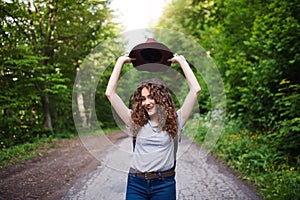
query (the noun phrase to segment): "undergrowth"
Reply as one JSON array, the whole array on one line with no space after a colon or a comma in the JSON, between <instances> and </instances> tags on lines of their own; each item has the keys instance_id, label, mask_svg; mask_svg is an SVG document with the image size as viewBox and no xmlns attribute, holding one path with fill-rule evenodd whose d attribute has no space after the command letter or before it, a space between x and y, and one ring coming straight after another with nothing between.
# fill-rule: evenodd
<instances>
[{"instance_id":1,"label":"undergrowth","mask_svg":"<svg viewBox=\"0 0 300 200\"><path fill-rule=\"evenodd\" d=\"M285 152L273 145L272 140L272 136L277 132L265 130L253 131L244 129L242 123L238 120L227 120L224 126L223 132L220 135L212 150L217 157L231 167L243 174L242 178L258 187L260 193L264 199L293 200L300 199L300 178L299 167L300 161L299 156L294 156L286 155ZM204 145L207 132L211 127L210 118L199 116L194 119L188 121L184 132L189 136L193 133L192 137L196 143Z\"/></svg>"},{"instance_id":2,"label":"undergrowth","mask_svg":"<svg viewBox=\"0 0 300 200\"><path fill-rule=\"evenodd\" d=\"M33 142L27 142L23 144L13 146L8 148L4 148L2 147L0 154L0 169L3 169L23 161L39 156L40 151L37 150L41 149L44 149L44 151L48 151L46 150L57 147L55 142L60 140L63 139L69 139L73 138L78 137L78 134L76 134L68 132L62 132L53 135L47 136L42 136L33 140ZM120 129L118 128L111 128L107 129L102 129L101 133L108 134L113 131L118 130ZM99 131L94 131L88 133L92 135L100 133Z\"/></svg>"}]
</instances>

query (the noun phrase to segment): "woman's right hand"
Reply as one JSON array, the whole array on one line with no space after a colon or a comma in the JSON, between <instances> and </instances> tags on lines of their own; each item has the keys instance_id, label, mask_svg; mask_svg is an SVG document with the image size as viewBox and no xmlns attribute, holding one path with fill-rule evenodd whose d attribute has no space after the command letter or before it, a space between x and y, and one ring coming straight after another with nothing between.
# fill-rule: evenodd
<instances>
[{"instance_id":1,"label":"woman's right hand","mask_svg":"<svg viewBox=\"0 0 300 200\"><path fill-rule=\"evenodd\" d=\"M132 60L136 60L134 58L130 58L129 55L130 54L126 54L124 55L119 57L117 61L118 62L122 64L126 63L130 63Z\"/></svg>"}]
</instances>

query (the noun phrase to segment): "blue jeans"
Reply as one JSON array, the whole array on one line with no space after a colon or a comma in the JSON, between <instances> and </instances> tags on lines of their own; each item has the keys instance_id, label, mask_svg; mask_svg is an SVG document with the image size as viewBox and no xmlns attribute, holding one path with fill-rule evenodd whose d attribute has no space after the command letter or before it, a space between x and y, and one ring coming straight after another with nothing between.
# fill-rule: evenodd
<instances>
[{"instance_id":1,"label":"blue jeans","mask_svg":"<svg viewBox=\"0 0 300 200\"><path fill-rule=\"evenodd\" d=\"M146 179L129 173L127 183L126 200L176 200L176 186L175 175L167 178L160 178L149 180Z\"/></svg>"}]
</instances>

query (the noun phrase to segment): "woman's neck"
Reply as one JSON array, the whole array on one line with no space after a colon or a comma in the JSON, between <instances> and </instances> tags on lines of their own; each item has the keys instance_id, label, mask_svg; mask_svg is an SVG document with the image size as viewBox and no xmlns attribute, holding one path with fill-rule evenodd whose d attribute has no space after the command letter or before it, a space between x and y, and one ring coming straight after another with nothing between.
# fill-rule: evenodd
<instances>
[{"instance_id":1,"label":"woman's neck","mask_svg":"<svg viewBox=\"0 0 300 200\"><path fill-rule=\"evenodd\" d=\"M159 122L158 120L158 116L156 115L152 115L154 116L150 116L150 119L152 126L158 126Z\"/></svg>"}]
</instances>

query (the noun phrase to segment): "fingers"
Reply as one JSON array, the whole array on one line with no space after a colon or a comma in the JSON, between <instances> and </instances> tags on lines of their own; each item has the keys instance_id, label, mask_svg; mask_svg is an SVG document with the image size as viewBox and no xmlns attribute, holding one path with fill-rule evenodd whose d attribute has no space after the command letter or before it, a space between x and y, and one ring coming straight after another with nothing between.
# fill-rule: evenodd
<instances>
[{"instance_id":1,"label":"fingers","mask_svg":"<svg viewBox=\"0 0 300 200\"><path fill-rule=\"evenodd\" d=\"M125 53L125 54L119 57L119 59L123 61L125 63L129 63L137 59L135 58L131 58L129 57L129 53Z\"/></svg>"},{"instance_id":2,"label":"fingers","mask_svg":"<svg viewBox=\"0 0 300 200\"><path fill-rule=\"evenodd\" d=\"M133 58L129 57L129 53L126 53L124 56L129 58L131 62L132 61L137 59L135 58Z\"/></svg>"},{"instance_id":3,"label":"fingers","mask_svg":"<svg viewBox=\"0 0 300 200\"><path fill-rule=\"evenodd\" d=\"M175 63L180 61L180 60L184 58L183 56L176 53L173 55L173 58L166 60L169 62Z\"/></svg>"}]
</instances>

